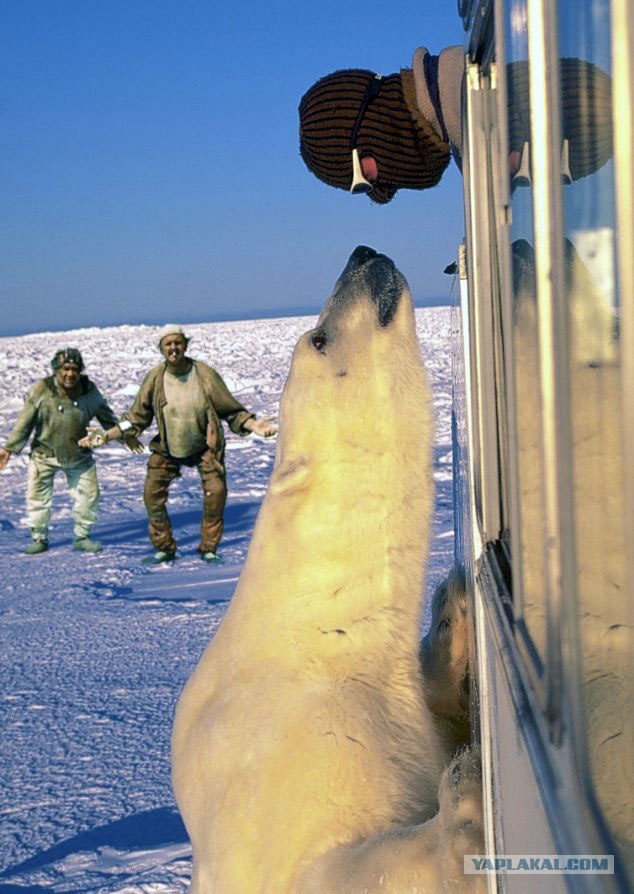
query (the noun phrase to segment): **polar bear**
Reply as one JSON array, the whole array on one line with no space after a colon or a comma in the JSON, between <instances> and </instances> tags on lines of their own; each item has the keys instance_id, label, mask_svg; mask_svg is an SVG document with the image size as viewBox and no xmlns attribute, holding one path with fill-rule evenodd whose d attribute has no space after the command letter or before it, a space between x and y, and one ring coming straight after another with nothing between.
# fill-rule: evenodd
<instances>
[{"instance_id":1,"label":"polar bear","mask_svg":"<svg viewBox=\"0 0 634 894\"><path fill-rule=\"evenodd\" d=\"M462 854L481 852L480 792L475 757L466 751L442 774L451 757L425 700L418 646L425 567L434 501L431 458L433 427L430 393L417 339L411 297L403 277L388 257L361 245L352 254L318 320L298 342L282 398L276 463L240 580L227 614L184 690L177 706L173 736L173 779L176 798L192 842L194 866L191 892L198 894L379 894L478 890L479 879L462 875Z\"/></svg>"}]
</instances>

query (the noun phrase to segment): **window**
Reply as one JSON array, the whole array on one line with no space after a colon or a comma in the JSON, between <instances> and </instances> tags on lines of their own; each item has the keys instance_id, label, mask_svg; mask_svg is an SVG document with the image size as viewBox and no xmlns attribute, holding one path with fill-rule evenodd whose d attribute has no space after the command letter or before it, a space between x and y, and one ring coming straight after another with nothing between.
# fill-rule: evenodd
<instances>
[{"instance_id":1,"label":"window","mask_svg":"<svg viewBox=\"0 0 634 894\"><path fill-rule=\"evenodd\" d=\"M561 62L562 193L564 226L563 244L570 342L570 393L577 584L577 612L587 740L595 792L617 840L627 840L632 849L634 830L634 739L632 673L634 646L630 615L632 595L626 582L628 541L625 523L622 412L623 367L620 334L621 312L615 273L616 222L612 141L610 31L610 2L595 0L592 5L565 0L559 7L559 47Z\"/></svg>"}]
</instances>

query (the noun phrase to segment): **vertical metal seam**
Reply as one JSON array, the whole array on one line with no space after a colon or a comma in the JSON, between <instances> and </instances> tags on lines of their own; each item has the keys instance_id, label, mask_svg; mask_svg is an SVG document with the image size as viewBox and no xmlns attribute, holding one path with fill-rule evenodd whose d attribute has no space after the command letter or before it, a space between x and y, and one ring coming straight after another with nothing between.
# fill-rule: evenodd
<instances>
[{"instance_id":1,"label":"vertical metal seam","mask_svg":"<svg viewBox=\"0 0 634 894\"><path fill-rule=\"evenodd\" d=\"M492 282L491 258L489 248L490 209L487 196L490 173L484 145L484 96L481 86L479 65L468 62L466 73L468 88L468 109L470 192L472 230L470 268L474 310L473 319L474 325L477 399L478 455L478 471L480 487L480 513L483 540L497 538L500 526L500 513L497 438L497 416L491 392L495 385L495 376L491 351L482 349L484 344L490 346L492 334L492 310L491 306Z\"/></svg>"},{"instance_id":2,"label":"vertical metal seam","mask_svg":"<svg viewBox=\"0 0 634 894\"><path fill-rule=\"evenodd\" d=\"M503 0L495 0L495 15L496 55L498 68L497 87L497 134L500 156L498 189L499 205L496 209L502 326L504 344L504 374L505 380L504 409L506 420L508 466L506 470L507 480L509 518L505 520L510 532L512 573L512 594L515 613L524 616L524 593L522 567L524 559L521 540L520 481L519 472L517 415L518 409L515 402L516 386L513 335L513 283L511 253L511 227L509 221L511 203L509 170L505 162L509 155L508 126L508 105L506 44Z\"/></svg>"},{"instance_id":3,"label":"vertical metal seam","mask_svg":"<svg viewBox=\"0 0 634 894\"><path fill-rule=\"evenodd\" d=\"M465 60L465 138L463 150L463 171L465 198L466 264L467 268L467 302L461 302L463 310L463 338L468 348L468 422L470 482L472 491L471 500L473 511L471 522L472 531L479 530L482 513L481 448L479 427L477 421L479 409L479 390L477 382L478 374L474 357L475 326L474 321L476 298L475 266L474 259L476 248L474 244L475 216L475 201L473 193L472 158L472 142L471 123L473 119L471 82L469 76L470 63L468 56Z\"/></svg>"},{"instance_id":4,"label":"vertical metal seam","mask_svg":"<svg viewBox=\"0 0 634 894\"><path fill-rule=\"evenodd\" d=\"M630 0L613 0L612 7L613 90L612 107L612 119L614 123L614 155L615 159L617 235L617 278L621 312L620 324L622 384L623 441L625 501L625 531L634 532L634 467L632 461L634 454L634 150L634 10ZM625 539L628 546L627 575L631 623L634 624L634 601L630 598L634 590L634 548L630 537Z\"/></svg>"}]
</instances>

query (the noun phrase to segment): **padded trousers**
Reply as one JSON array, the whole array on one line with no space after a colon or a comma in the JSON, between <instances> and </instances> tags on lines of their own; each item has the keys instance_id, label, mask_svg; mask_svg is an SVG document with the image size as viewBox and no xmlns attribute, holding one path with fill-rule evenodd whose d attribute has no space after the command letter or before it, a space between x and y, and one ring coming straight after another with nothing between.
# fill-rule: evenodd
<instances>
[{"instance_id":1,"label":"padded trousers","mask_svg":"<svg viewBox=\"0 0 634 894\"><path fill-rule=\"evenodd\" d=\"M174 479L181 476L181 467L196 467L200 476L203 495L203 509L199 553L215 552L222 536L223 528L223 515L227 497L226 477L218 471L216 458L210 449L191 457L177 458L152 452L148 461L144 491L144 501L148 515L150 540L156 549L167 552L174 552L176 548L167 506L169 488Z\"/></svg>"},{"instance_id":2,"label":"padded trousers","mask_svg":"<svg viewBox=\"0 0 634 894\"><path fill-rule=\"evenodd\" d=\"M51 514L55 475L62 471L66 478L73 504L74 536L78 538L87 538L96 519L99 497L99 489L94 458L90 455L73 464L61 463L54 457L50 457L34 451L29 458L27 494L27 511L28 523L35 539L46 540L48 536L48 526Z\"/></svg>"}]
</instances>

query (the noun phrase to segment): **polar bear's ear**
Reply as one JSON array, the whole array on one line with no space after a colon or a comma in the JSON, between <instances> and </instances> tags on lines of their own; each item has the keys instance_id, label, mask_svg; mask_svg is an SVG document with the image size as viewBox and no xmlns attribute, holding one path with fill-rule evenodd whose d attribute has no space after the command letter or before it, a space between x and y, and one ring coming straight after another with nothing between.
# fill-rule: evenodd
<instances>
[{"instance_id":1,"label":"polar bear's ear","mask_svg":"<svg viewBox=\"0 0 634 894\"><path fill-rule=\"evenodd\" d=\"M271 477L268 491L274 495L288 495L302 490L307 486L309 475L309 462L307 458L303 456L295 456L284 461L276 468Z\"/></svg>"}]
</instances>

